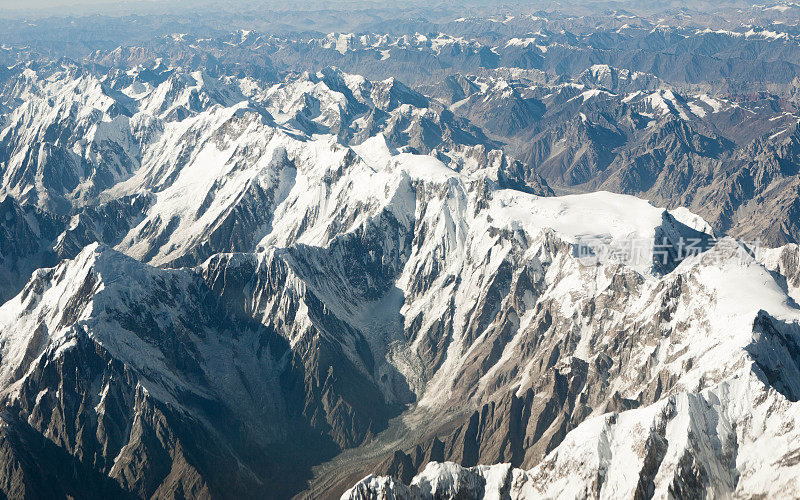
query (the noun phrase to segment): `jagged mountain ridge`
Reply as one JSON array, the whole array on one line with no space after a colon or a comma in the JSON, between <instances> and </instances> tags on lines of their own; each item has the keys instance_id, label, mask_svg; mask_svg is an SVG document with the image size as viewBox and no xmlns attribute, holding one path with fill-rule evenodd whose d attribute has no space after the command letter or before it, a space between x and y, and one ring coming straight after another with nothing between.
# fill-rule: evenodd
<instances>
[{"instance_id":1,"label":"jagged mountain ridge","mask_svg":"<svg viewBox=\"0 0 800 500\"><path fill-rule=\"evenodd\" d=\"M334 133L355 144L382 130L392 147L428 152L457 144L502 148L524 163L522 177L533 183L541 173L551 185L566 190L608 190L641 196L668 207L687 206L707 219L718 232L777 246L798 241L796 173L773 165L792 161L792 147L784 144L796 125L796 27L791 21L792 5L733 8L723 7L688 19L670 12L590 12L578 16L553 10L453 17L439 10L435 22L411 21L395 24L377 18L353 33L265 32L250 29L222 30L211 36L191 32L165 33L146 44L131 42L110 49L103 43L89 53L78 51L69 55L115 89L138 96L160 87L148 113L160 114L172 105L170 95L184 92L170 119L182 119L216 101L227 107L245 98L272 101L271 113L281 121L311 133ZM54 55L31 56L30 47L8 46L10 93L25 96L13 75L53 66ZM381 88L380 80L389 76L410 82L424 94L442 98L449 107L407 89L395 79L390 85L413 109L386 103L393 110L374 100L368 87ZM72 190L93 175L92 185L113 183L129 170L127 158L109 160L122 164L112 172L61 173ZM328 69L331 64L377 80L360 83ZM61 162L78 160L50 147L39 154L64 156ZM47 201L64 208L61 199ZM418 71L431 71L419 79Z\"/></svg>"},{"instance_id":2,"label":"jagged mountain ridge","mask_svg":"<svg viewBox=\"0 0 800 500\"><path fill-rule=\"evenodd\" d=\"M163 315L121 297L102 301L104 272L94 260L111 259L112 276L140 276L159 284L136 285L145 290L187 289L186 297L206 296L191 287L224 287L211 294L262 333L290 350L297 362L318 375L296 379L304 389L291 394L295 408L321 438L345 448L370 441L399 409L394 405L417 400L420 408L448 408L455 400L470 406L484 402L475 389L488 384L491 394L503 394L518 376L499 375L515 366L501 352L483 352L482 345L514 345L512 334L530 309L551 286L543 274L545 265L555 277L582 274L566 242L596 230L587 212L611 221L626 221L631 214L649 213L645 223L629 221L606 236L584 243L594 247L638 235L643 239L708 231L698 220L674 216L633 199L602 194L548 199L506 189L483 170L456 172L432 157L393 153L384 140L374 139L332 155L329 141L294 142L295 154L290 153L291 138L280 131L283 158L294 158L297 170L306 170L297 190L289 190L284 201L290 212L276 208L277 224L261 243L266 261L254 267L251 259L212 257L198 272L208 280L204 286L188 273L150 269L108 251L84 250L76 261L38 274L22 293L3 307L6 316L18 326L3 328L8 332L41 331L33 345L4 356L14 379L31 371L14 367L44 362L62 340L60 332L73 330L84 315L96 313L126 318L136 343L155 344L158 350L195 344L190 335L175 343L156 319ZM200 396L218 398L222 394L248 392L228 386L206 388L213 370L202 368L202 345L197 352L167 351L164 358L177 368L148 367L116 350L107 355L134 367L139 378L153 372L171 382L163 389L155 387L149 393L160 402L181 401L201 386ZM96 467L139 495L185 483L200 492L220 489L208 467L181 456L192 466L175 465L176 454L168 450L176 476L164 476L164 482L143 486L143 471L121 473L97 459ZM216 114L220 122L238 124L237 140L248 140L247 126L261 127L260 115L234 108ZM655 267L652 255L629 263L631 276L669 273L676 263ZM60 280L75 291L56 290L55 311L35 313L36 307L51 307L52 301L38 298L60 274L85 273ZM208 316L191 303L177 305L189 331L205 331L191 321ZM256 166L264 173L280 174L287 163L266 158ZM133 184L157 186L163 178L174 184L168 173L140 171L146 181ZM343 394L343 381L355 376L371 381L353 393ZM204 410L202 404L186 426L214 434L214 423L195 423ZM319 354L325 353L333 386L317 394L325 372ZM315 155L313 145L325 151L327 162L302 161L303 155ZM98 322L95 342L114 344ZM14 418L26 420L35 407L22 407ZM612 275L627 266L603 262ZM270 279L255 287L247 285L263 273ZM195 383L173 381L175 369ZM118 447L143 445L135 440L116 442ZM191 240L174 240L175 247L191 247ZM366 313L377 300L382 314ZM54 318L34 325L23 318ZM201 335L215 343L221 331ZM552 311L537 321L553 322ZM126 302L134 313L117 310ZM163 290L158 300L169 305ZM439 262L451 262L451 268L441 268ZM267 356L261 363L278 364ZM298 293L306 305L298 307ZM368 405L362 399L371 393Z\"/></svg>"},{"instance_id":3,"label":"jagged mountain ridge","mask_svg":"<svg viewBox=\"0 0 800 500\"><path fill-rule=\"evenodd\" d=\"M140 168L147 148L163 134L165 123L186 123L200 113L215 114L213 104L229 109L243 101L270 127L287 128L308 135L333 134L346 144L356 145L381 132L391 148L433 154L446 162L487 164L489 152L501 148L522 161L503 160L509 181L544 193L540 176L563 189L608 190L641 196L671 207L688 206L706 218L718 232L777 246L796 241L797 173L794 167L797 118L791 106L774 96L765 96L749 104L702 94L686 95L670 89L613 91L601 86L621 71L597 64L577 83L550 85L499 77L464 79L463 97L449 105L417 93L396 80L373 82L332 69L288 78L284 83L270 86L253 78L214 77L204 71L190 72L161 65L94 77L85 69L73 68L64 75L55 67L42 74L56 80L39 89L32 72L22 72L13 87L22 95L38 94L85 103L71 111L55 101L41 109L19 107L9 116L5 139L7 153L4 192L59 214L74 212L72 205L96 204L101 190L111 188ZM36 172L60 178L58 185L31 188ZM44 136L68 129L77 135ZM18 144L39 144L36 148L23 151ZM49 117L37 126L31 116Z\"/></svg>"},{"instance_id":4,"label":"jagged mountain ridge","mask_svg":"<svg viewBox=\"0 0 800 500\"><path fill-rule=\"evenodd\" d=\"M796 377L788 374L796 370L795 352L796 319L787 321L785 313L796 318L796 303L787 297L779 281L771 285L776 302L764 295L752 302L749 292L722 292L734 282L751 282L737 273L769 275L753 261L736 271L737 265L727 261L731 249L720 249L724 263L713 252L700 257L698 262L684 261L675 271L679 288L672 287L667 296L684 304L683 294L714 286L714 309L708 313L720 324L739 322L726 311L753 307L741 315L741 339L734 358L720 362L732 352L730 345L715 355L708 351L706 361L717 367L711 380L704 376L676 391L660 392L677 381L659 375L653 404L642 404L642 392L635 399L619 393L609 400L604 415L588 419L575 427L575 418L581 419L581 402L585 403L608 376L607 365L621 359L636 363L636 357L599 355L593 367L574 359L556 368L555 394L545 383L526 394L519 391L509 401L499 400L478 410L454 435L436 438L424 459L425 448L396 453L372 475L355 486L342 498L372 498L393 490L399 498L422 498L466 496L484 498L506 491L513 498L545 497L664 496L730 495L746 496L757 490L770 495L794 495L796 488L791 427L779 423L796 409ZM542 422L552 417L532 403L533 396L552 398L543 406L564 405L563 413L555 414L561 435L535 459L529 459L528 441L541 433ZM512 461L516 466L533 467L529 470L511 469L511 464L465 470L454 464L425 463L429 460L451 460L469 466L479 463ZM775 446L776 458L766 458L761 444L766 432ZM682 306L673 302L664 313L679 325ZM694 360L682 366L677 379L689 376L702 358L689 357ZM732 340L722 328L719 340L727 343ZM677 360L687 353L677 342ZM766 303L776 316L757 308ZM703 263L722 266L714 272ZM694 327L686 325L695 344ZM522 442L523 456L514 451ZM522 431L526 422L537 427ZM468 447L478 445L477 457ZM667 334L675 341L676 329ZM553 439L547 431L541 439ZM599 381L593 373L603 374ZM463 449L452 446L463 443Z\"/></svg>"},{"instance_id":5,"label":"jagged mountain ridge","mask_svg":"<svg viewBox=\"0 0 800 500\"><path fill-rule=\"evenodd\" d=\"M797 171L795 167L797 119L791 104L768 94L745 104L704 94L683 94L669 88L612 90L589 82L546 85L523 79L494 77L469 79L468 93L450 105L454 112L483 127L489 135L507 144L505 149L521 160L527 170L538 173L556 188L584 191L607 190L645 197L660 205L688 207L708 220L717 232L776 246L797 242ZM591 75L612 75L620 71L606 66L592 66Z\"/></svg>"},{"instance_id":6,"label":"jagged mountain ridge","mask_svg":"<svg viewBox=\"0 0 800 500\"><path fill-rule=\"evenodd\" d=\"M73 219L63 238L59 238L60 257L68 257L93 240L119 246L144 261L199 263L215 251L249 251L268 233L273 210L296 180L297 162L354 162L357 154L335 142L356 145L377 134L386 138L387 148L431 153L459 170L479 171L486 168L497 181L545 195L550 190L536 174L526 174L520 164L507 157L476 128L397 82L374 83L333 70L287 83L286 87L255 91L251 85L249 99L242 92L243 80L215 79L202 72L189 73L161 68L162 80L157 86L140 78L147 70L139 68L122 77L115 73L100 80L80 68L66 68L43 73L25 72L14 88L27 85L28 100L11 114L4 131L3 192L31 205ZM183 207L181 216L169 203L187 204L183 194L189 186L205 191L192 205ZM98 217L122 208L115 223L97 225ZM218 160L227 165L227 182L216 181ZM270 161L282 167L270 174ZM170 241L190 237L195 243ZM167 252L159 249L169 243L173 248Z\"/></svg>"},{"instance_id":7,"label":"jagged mountain ridge","mask_svg":"<svg viewBox=\"0 0 800 500\"><path fill-rule=\"evenodd\" d=\"M726 233L781 245L796 237L796 116L787 73L763 75L775 93L745 99L727 84L702 81L718 69L678 86L671 60L662 68L616 68L586 56L594 48L627 43L713 54L751 51L756 67L777 46L792 61L793 27L744 31L656 27L632 16L606 13L572 20L578 33L557 29L570 19L461 18L449 24L459 35L291 35L267 38L253 31L171 35L147 44L93 49L87 58L55 60L3 45L3 58L32 58L1 73L0 131L0 277L9 276L0 289L0 448L9 467L0 472L0 489L9 496L332 497L350 488L354 497L443 495L606 496L793 495L796 467L793 422L797 397L797 248L792 243L766 252L722 236ZM391 72L400 58L410 73L432 70L441 81L368 80L328 66ZM555 197L541 173L561 191L591 189L594 193ZM698 240L703 253L686 258L684 240ZM311 54L319 68L286 71ZM762 454L754 438L762 432L776 445ZM588 29L599 16L612 27ZM626 21L640 31L626 39ZM277 52L281 70L265 56ZM607 190L646 196L646 201ZM538 33L519 32L540 23Z\"/></svg>"},{"instance_id":8,"label":"jagged mountain ridge","mask_svg":"<svg viewBox=\"0 0 800 500\"><path fill-rule=\"evenodd\" d=\"M248 436L248 422L273 421L277 429L263 438L267 442L288 431L280 428L281 417L250 414L240 395L274 402L266 408L295 405L314 430L344 448L368 442L385 426L393 404L417 400L417 412L483 404L509 390L525 400L524 391L540 392L541 378L518 366L556 368L556 378L580 374L589 345L602 346L604 335L626 335L607 314L598 308L597 329L570 333L569 306L578 312L607 293L606 303L664 304L667 309L656 313L633 310L655 334L671 316L715 315L706 302L691 299L697 293L713 297L741 272L754 284L769 275L755 263L736 264L737 253L723 257L733 268L716 270L713 256L664 268L653 264L654 253L639 260L580 263L568 242L586 234L587 212L609 211L602 218L619 224L633 214L649 213L647 221L632 221L595 240L585 241L597 250L617 237L692 234L701 222L649 207L643 202L610 194L548 199L493 187L483 178L468 179L432 159L421 169L419 156L410 162L387 162L388 171L371 174L396 191L387 195L381 186L366 195L387 200L354 226L322 225L334 238L320 236L283 247L268 246L261 255L216 256L194 271L168 271L148 267L108 249L89 247L73 261L39 272L20 295L2 307L5 333L40 331L25 343L8 336L4 355L10 411L19 412L8 421L23 420L64 433L59 422L38 421L49 401L40 370L70 353L86 352L82 342L94 342L134 372L125 392L142 385L169 422L169 412L183 409L191 418L176 432L206 432L223 449L236 445L235 436L217 437L213 416L203 416L209 399L233 412ZM675 379L672 370L686 368L686 360L671 360L670 351L681 352L680 343L657 355L655 362L632 354L596 355L597 366L566 400L570 408L589 386L594 395L572 411L566 430L598 411L658 403L660 396L720 381L742 364L734 357L722 368L715 353L729 348L719 336L720 326L700 320L694 327L708 328L710 344L691 350L693 369ZM137 440L138 433L113 445L169 454L163 483L142 484L152 473L97 459L94 466L140 496L176 486L220 494L221 480L199 459ZM294 376L305 390L285 396L285 377L269 397L253 394L251 384L225 378L220 349L256 341L269 345L241 374L279 378L296 369L276 361L283 348L310 373ZM650 366L650 388L631 398L647 379L625 381L629 368L604 365L608 359L627 359ZM566 358L556 357L541 345L531 352L526 336L543 329ZM87 435L72 453L111 445L98 429L96 445ZM779 377L768 382L789 398L795 389ZM586 282L606 283L583 305ZM90 421L99 404L86 402L77 408L95 408L72 418ZM748 337L747 311L731 321ZM694 328L688 325L668 333L669 345ZM258 491L258 481L238 479L244 492ZM778 284L773 284L768 296L789 301ZM787 301L785 312L773 310L776 315L796 315L796 304ZM541 452L535 445L523 451L535 463ZM622 377L608 387L594 376ZM564 214L554 233L548 227L558 212ZM229 355L240 364L251 358L235 351ZM703 285L709 272L723 282ZM326 371L319 365L322 352L331 364ZM447 221L472 219L460 229ZM356 166L342 175L364 176ZM165 354L138 359L155 348ZM177 288L186 302L173 303ZM548 443L560 442L559 433L549 435ZM448 319L449 326L441 325L442 306ZM269 479L264 470L246 472ZM375 337L380 324L388 337ZM700 280L697 286L682 285L685 280ZM775 323L783 335L797 335ZM553 397L563 398L557 381ZM328 372L328 381L310 379ZM443 260L455 267L436 269ZM354 387L345 381L365 380ZM389 343L392 352L380 352Z\"/></svg>"}]
</instances>

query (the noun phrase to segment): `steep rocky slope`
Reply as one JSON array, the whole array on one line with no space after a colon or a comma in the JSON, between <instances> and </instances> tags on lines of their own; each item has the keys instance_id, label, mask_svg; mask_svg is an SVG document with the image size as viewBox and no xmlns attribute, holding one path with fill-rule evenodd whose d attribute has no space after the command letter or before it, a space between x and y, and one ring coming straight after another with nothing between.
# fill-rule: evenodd
<instances>
[{"instance_id":1,"label":"steep rocky slope","mask_svg":"<svg viewBox=\"0 0 800 500\"><path fill-rule=\"evenodd\" d=\"M510 460L535 465L575 427L594 413L647 406L686 389L719 382L736 359L710 363L732 344L723 342L714 301L725 281L738 277L699 259L690 266L676 250L681 237L709 238L702 221L683 212L670 213L634 198L604 193L550 199L506 188L487 170L456 172L430 156L393 154L383 142L373 140L318 161L300 161L326 142L308 142L292 156L285 138L282 151L296 162L295 184L270 211L273 218L252 254L216 254L198 267L172 271L149 267L106 247L88 246L74 259L37 273L20 293L1 307L6 410L11 422L23 421L80 461L135 495L178 491L254 494L267 481L298 489L279 480L284 466L307 467L349 447L394 447L381 436L395 429L389 419L402 413L418 439L397 444L401 450L428 449L427 457L457 459L466 465ZM239 467L220 475L208 460L208 450ZM297 435L314 442L312 454L287 452ZM772 276L753 263L740 278L759 283ZM287 162L266 161L257 168L268 179L280 173ZM170 247L185 253L196 243L191 238L171 240ZM66 366L75 371L75 388L63 393ZM698 328L708 340L702 344L689 340ZM114 406L127 418L104 420ZM736 263L742 252L735 246L725 258ZM168 212L159 195L153 205L161 215ZM175 215L178 225L192 218L179 211ZM630 241L642 246L635 252L624 251ZM433 420L418 417L439 412L444 418ZM707 284L705 272L724 282ZM25 483L22 477L10 476L9 484ZM189 442L206 442L202 453ZM30 431L11 426L20 437Z\"/></svg>"},{"instance_id":2,"label":"steep rocky slope","mask_svg":"<svg viewBox=\"0 0 800 500\"><path fill-rule=\"evenodd\" d=\"M554 11L453 16L449 6L410 19L385 18L381 8L352 14L360 32L311 33L311 26L335 25L340 15L284 13L274 35L227 27L236 16L221 15L209 26L140 17L141 34L103 32L109 21L100 15L78 44L59 47L38 35L49 25L54 39L77 29L53 19L0 26L0 38L28 34L31 41L0 44L0 490L7 497L150 498L358 498L719 497L798 496L797 400L800 396L800 354L797 63L798 29L765 6L701 16L584 11L575 17Z\"/></svg>"},{"instance_id":3,"label":"steep rocky slope","mask_svg":"<svg viewBox=\"0 0 800 500\"><path fill-rule=\"evenodd\" d=\"M528 390L524 382L516 386L516 392L484 405L453 432L435 435L430 443L396 453L344 496L348 498L372 498L394 488L399 498L467 497L489 497L505 493L514 498L547 497L573 498L623 496L690 497L763 494L769 496L797 495L794 423L798 397L798 304L786 295L785 286L751 258L719 246L713 251L685 261L662 280L662 300L638 293L624 295L629 302L648 304L632 318L615 307L610 308L628 328L614 329L614 320L604 322L603 331L585 340L586 320L578 316L576 345L558 344L563 350L550 351L550 369L536 373L536 363L526 365L521 379L535 381ZM473 469L464 469L453 463L438 465L427 460L451 461ZM538 350L548 343L535 337ZM507 462L488 468L474 465ZM525 355L518 347L511 359ZM764 439L771 443L769 452L763 447Z\"/></svg>"}]
</instances>

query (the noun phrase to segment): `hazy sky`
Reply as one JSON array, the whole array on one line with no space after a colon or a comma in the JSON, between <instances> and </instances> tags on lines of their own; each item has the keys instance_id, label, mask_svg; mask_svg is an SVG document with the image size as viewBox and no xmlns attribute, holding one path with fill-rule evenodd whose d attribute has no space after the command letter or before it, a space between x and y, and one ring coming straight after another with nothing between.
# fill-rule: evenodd
<instances>
[{"instance_id":1,"label":"hazy sky","mask_svg":"<svg viewBox=\"0 0 800 500\"><path fill-rule=\"evenodd\" d=\"M42 11L45 15L49 9L54 14L97 12L108 14L121 14L126 12L144 10L149 11L160 10L160 6L168 9L177 7L188 8L198 5L207 5L212 4L225 8L236 8L236 4L245 4L260 3L279 8L290 8L301 4L331 7L356 3L369 4L385 4L388 0L241 0L0 0L0 11Z\"/></svg>"},{"instance_id":2,"label":"hazy sky","mask_svg":"<svg viewBox=\"0 0 800 500\"><path fill-rule=\"evenodd\" d=\"M109 15L123 15L131 13L148 13L166 11L177 9L190 9L213 5L226 9L234 8L238 5L251 3L258 1L268 4L272 2L279 6L293 5L297 3L308 3L308 0L254 0L0 0L0 12L13 13L34 13L38 16L46 16L81 15L99 13ZM347 0L314 0L320 3L328 3Z\"/></svg>"},{"instance_id":3,"label":"hazy sky","mask_svg":"<svg viewBox=\"0 0 800 500\"><path fill-rule=\"evenodd\" d=\"M124 5L147 4L153 5L175 3L174 0L0 0L0 9L8 10L31 9L38 9L55 8L60 10L66 7L92 7L118 5Z\"/></svg>"},{"instance_id":4,"label":"hazy sky","mask_svg":"<svg viewBox=\"0 0 800 500\"><path fill-rule=\"evenodd\" d=\"M88 5L99 4L105 4L109 3L108 0L0 0L0 8L12 10L13 9L38 8L45 8L71 6L78 4Z\"/></svg>"}]
</instances>

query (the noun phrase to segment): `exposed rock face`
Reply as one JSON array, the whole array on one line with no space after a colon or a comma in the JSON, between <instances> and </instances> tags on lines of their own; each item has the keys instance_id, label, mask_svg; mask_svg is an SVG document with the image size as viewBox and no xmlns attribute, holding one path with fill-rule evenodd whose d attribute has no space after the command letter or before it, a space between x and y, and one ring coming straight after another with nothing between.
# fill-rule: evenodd
<instances>
[{"instance_id":1,"label":"exposed rock face","mask_svg":"<svg viewBox=\"0 0 800 500\"><path fill-rule=\"evenodd\" d=\"M275 215L288 194L305 181L315 185L320 179L306 178L318 162L333 173L325 182L335 183L340 171L364 159L374 168L382 168L387 158L399 150L431 154L457 171L484 176L504 186L544 196L553 195L545 181L499 150L499 143L489 140L478 127L397 81L372 82L331 68L264 89L256 86L245 96L235 81L205 73L159 67L97 76L88 67L52 68L16 76L15 92L28 95L28 101L14 110L0 137L1 195L14 197L19 203L74 218L56 243L47 242L59 257L73 257L84 245L99 241L115 247L143 261L158 265L198 265L216 252L253 251L272 230Z\"/></svg>"},{"instance_id":2,"label":"exposed rock face","mask_svg":"<svg viewBox=\"0 0 800 500\"><path fill-rule=\"evenodd\" d=\"M465 468L453 463L429 462L421 473L405 483L397 476L368 476L344 494L341 498L391 498L390 492L397 498L495 498L499 495L509 498L565 497L570 498L602 498L612 494L630 497L660 497L749 496L755 491L767 496L793 496L797 494L797 462L794 443L796 430L785 422L793 421L798 410L795 388L784 394L766 385L770 373L756 363L729 380L697 393L678 393L645 408L615 411L587 420L566 435L561 443L531 470L512 468L511 464ZM767 315L759 315L754 329L760 337L749 349L759 350L759 344L771 344L773 340L762 336L760 323L772 324ZM765 459L762 443L766 439L773 443L778 460Z\"/></svg>"},{"instance_id":3,"label":"exposed rock face","mask_svg":"<svg viewBox=\"0 0 800 500\"><path fill-rule=\"evenodd\" d=\"M790 244L774 249L766 249L762 248L758 249L757 258L764 264L766 268L776 273L778 278L785 281L785 285L790 296L796 301L800 301L800 247L795 244Z\"/></svg>"},{"instance_id":4,"label":"exposed rock face","mask_svg":"<svg viewBox=\"0 0 800 500\"><path fill-rule=\"evenodd\" d=\"M800 328L798 250L800 135L796 113L798 37L787 24L758 29L751 19L776 20L768 9L754 6L723 21L751 23L739 31L702 30L666 13L671 28L620 12L564 17L454 18L444 6L441 23L412 20L365 24L393 34L317 34L306 14L278 16L304 30L279 36L223 29L227 19L216 19L215 35L176 34L110 49L90 32L78 61L51 57L57 50L45 41L0 46L0 448L0 493L8 497L151 498L415 498L799 497ZM372 80L331 67L335 63L373 76ZM754 93L753 81L771 85L768 92ZM11 20L0 37L19 29ZM749 77L737 87L730 74Z\"/></svg>"},{"instance_id":5,"label":"exposed rock face","mask_svg":"<svg viewBox=\"0 0 800 500\"><path fill-rule=\"evenodd\" d=\"M56 254L51 248L59 233L63 230L65 222L62 218L28 207L23 207L12 197L5 197L0 203L0 304L16 294L30 277L31 273L36 269L53 265L57 262Z\"/></svg>"},{"instance_id":6,"label":"exposed rock face","mask_svg":"<svg viewBox=\"0 0 800 500\"><path fill-rule=\"evenodd\" d=\"M621 71L610 67L592 68L597 78L585 75L576 83L529 86L512 78L472 79L483 87L467 87L471 93L459 102L455 112L481 125L490 133L508 143L507 149L521 159L527 170L540 174L552 185L560 189L604 190L641 196L667 207L687 207L705 218L717 232L733 235L749 241L759 240L771 247L798 242L798 155L797 120L784 113L780 99L766 96L748 103L749 112L727 100L647 87L614 90L614 76ZM537 109L524 115L516 108ZM488 112L493 121L483 119ZM513 127L521 119L524 125Z\"/></svg>"},{"instance_id":7,"label":"exposed rock face","mask_svg":"<svg viewBox=\"0 0 800 500\"><path fill-rule=\"evenodd\" d=\"M270 453L266 450L299 436L315 448L358 445L383 427L391 410L369 380L363 380L337 340L332 339L323 325L336 321L311 294L292 288L286 264L276 260L224 259L197 271L156 271L106 248L88 247L75 260L37 274L20 295L5 305L3 314L21 311L1 327L9 346L3 351L3 385L14 390L6 394L4 405L13 433L39 432L66 453L95 471L114 479L123 490L141 498L183 491L187 496L254 496L269 480L279 491L297 486L281 476L281 470L292 462L292 452ZM232 303L229 296L243 293L242 286L265 279L275 287L274 294L290 293L282 304L292 316L288 324L305 325L289 347L288 331L261 322L238 301ZM37 321L34 334L26 339L24 330ZM280 325L287 319L270 315L270 319ZM26 422L20 429L13 422Z\"/></svg>"},{"instance_id":8,"label":"exposed rock face","mask_svg":"<svg viewBox=\"0 0 800 500\"><path fill-rule=\"evenodd\" d=\"M798 486L792 479L797 462L790 459L764 463L759 444L763 433L776 437L778 455L791 453L791 425L782 426L798 408L797 361L797 321L779 320L762 310L744 314L739 327L739 354L730 358L706 339L702 348L693 333L713 323L718 314L736 310L738 292L724 291L708 281L715 273L704 267L720 258L709 254L692 264L683 263L659 285L661 300L648 299L644 303L661 305L650 320L640 314L632 322L637 333L635 342L625 347L626 335L594 344L601 349L590 364L573 354L550 350L550 372L531 373L530 380L539 381L526 391L523 382L515 392L486 403L451 431L438 431L421 446L396 454L376 470L377 476L388 475L395 481L410 485L410 498L427 498L427 493L414 489L419 477L407 481L409 467L427 475L427 461L453 461L467 468L478 463L508 462L508 466L524 467L498 491L511 491L512 498L550 496L601 497L614 491L629 496L664 496L746 495L755 490L767 495L794 495ZM385 487L387 479L368 478L346 494L368 498ZM712 310L691 312L689 295L707 293L709 284L718 291L712 293ZM651 335L669 338L673 354L644 347ZM770 286L777 295L791 311L796 307L779 280ZM642 296L636 290L648 282L635 280L619 299ZM717 367L697 378L696 370L706 361ZM537 334L537 348L546 353L547 334ZM583 310L622 310L611 302ZM613 335L613 317L606 317L604 335ZM675 325L670 329L648 326L650 321ZM628 381L636 381L634 392L622 389ZM447 481L448 473L440 472L437 480ZM727 273L736 266L732 262L724 265ZM749 270L758 265L747 256ZM691 344L681 347L684 334ZM759 275L772 282L765 269ZM647 355L633 354L642 347ZM536 363L526 365L526 371L536 367ZM667 367L677 362L677 372ZM613 298L613 286L605 291ZM547 325L559 323L549 317ZM511 359L519 360L524 350ZM640 471L637 475L621 471Z\"/></svg>"},{"instance_id":9,"label":"exposed rock face","mask_svg":"<svg viewBox=\"0 0 800 500\"><path fill-rule=\"evenodd\" d=\"M283 192L257 254L216 254L197 267L178 270L155 269L103 246L90 245L72 260L38 272L21 293L0 308L5 349L0 374L6 412L136 497L185 492L191 496L255 495L267 482L285 493L298 491L305 476L285 476L285 471L332 458L339 450L375 448L353 470L371 465L407 481L433 461L450 460L466 466L503 462L528 469L544 464L581 425L601 416L657 406L677 395L716 388L754 362L778 398L796 399L795 374L796 305L786 304L786 290L731 239L720 241L715 250L683 260L674 252L680 237L708 237L698 219L659 209L635 198L603 193L556 198L509 190L482 172L456 172L429 156L393 155L369 143L361 149L341 149L324 164L283 147L289 160L265 163L268 174L295 164L296 182ZM392 442L393 419L409 404L415 405L402 416L412 426L400 443ZM757 298L738 296L736 283L758 284ZM314 479L329 492L345 486L335 477ZM629 241L645 242L636 252L613 254ZM467 479L464 486L475 496L484 483ZM172 240L177 255L195 240ZM222 471L210 455L237 466ZM657 242L671 250L659 256ZM293 449L303 442L314 452Z\"/></svg>"}]
</instances>

